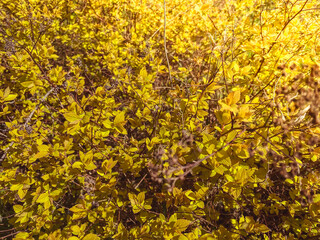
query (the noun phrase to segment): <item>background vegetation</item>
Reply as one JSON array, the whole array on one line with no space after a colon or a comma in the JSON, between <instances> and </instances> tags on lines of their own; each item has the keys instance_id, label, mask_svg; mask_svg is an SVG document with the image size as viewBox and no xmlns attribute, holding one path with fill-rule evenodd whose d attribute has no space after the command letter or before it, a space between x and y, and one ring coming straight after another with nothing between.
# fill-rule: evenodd
<instances>
[{"instance_id":1,"label":"background vegetation","mask_svg":"<svg viewBox=\"0 0 320 240\"><path fill-rule=\"evenodd\" d=\"M320 233L320 138L319 117L320 86L319 51L320 5L318 0L255 0L203 1L195 0L65 0L0 0L0 196L0 239L68 239L72 240L121 239L320 239Z\"/></svg>"}]
</instances>

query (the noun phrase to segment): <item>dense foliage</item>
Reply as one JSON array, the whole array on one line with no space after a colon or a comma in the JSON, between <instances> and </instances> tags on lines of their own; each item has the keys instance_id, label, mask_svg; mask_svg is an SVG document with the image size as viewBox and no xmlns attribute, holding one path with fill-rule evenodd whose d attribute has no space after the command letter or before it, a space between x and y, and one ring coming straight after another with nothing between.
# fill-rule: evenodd
<instances>
[{"instance_id":1,"label":"dense foliage","mask_svg":"<svg viewBox=\"0 0 320 240\"><path fill-rule=\"evenodd\" d=\"M0 0L0 222L0 239L81 239L85 240L106 239L320 239L320 118L319 114L320 86L319 51L320 5L318 0L254 0L166 0L44 0Z\"/></svg>"}]
</instances>

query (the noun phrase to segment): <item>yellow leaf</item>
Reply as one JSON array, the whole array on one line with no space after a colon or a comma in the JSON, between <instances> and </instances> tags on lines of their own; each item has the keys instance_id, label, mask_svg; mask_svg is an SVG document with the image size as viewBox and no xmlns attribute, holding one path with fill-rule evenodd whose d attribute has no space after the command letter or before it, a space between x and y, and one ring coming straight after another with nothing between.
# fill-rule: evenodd
<instances>
[{"instance_id":1,"label":"yellow leaf","mask_svg":"<svg viewBox=\"0 0 320 240\"><path fill-rule=\"evenodd\" d=\"M79 226L75 225L73 226L71 226L72 233L75 235L79 235L77 234L81 233L81 230Z\"/></svg>"},{"instance_id":2,"label":"yellow leaf","mask_svg":"<svg viewBox=\"0 0 320 240\"><path fill-rule=\"evenodd\" d=\"M47 192L40 194L40 195L36 201L38 203L44 203L48 201L49 201L49 194Z\"/></svg>"},{"instance_id":3,"label":"yellow leaf","mask_svg":"<svg viewBox=\"0 0 320 240\"><path fill-rule=\"evenodd\" d=\"M178 232L182 232L186 230L188 227L191 221L189 220L183 219L179 219L175 222L174 226Z\"/></svg>"},{"instance_id":4,"label":"yellow leaf","mask_svg":"<svg viewBox=\"0 0 320 240\"><path fill-rule=\"evenodd\" d=\"M208 112L204 110L200 109L197 111L198 118L199 117L203 117L208 115Z\"/></svg>"},{"instance_id":5,"label":"yellow leaf","mask_svg":"<svg viewBox=\"0 0 320 240\"><path fill-rule=\"evenodd\" d=\"M102 167L105 173L106 173L112 169L117 163L119 161L113 161L113 159L108 159L110 160L106 160L102 163Z\"/></svg>"},{"instance_id":6,"label":"yellow leaf","mask_svg":"<svg viewBox=\"0 0 320 240\"><path fill-rule=\"evenodd\" d=\"M88 170L93 170L97 168L97 166L92 162L91 162L85 166L85 169Z\"/></svg>"},{"instance_id":7,"label":"yellow leaf","mask_svg":"<svg viewBox=\"0 0 320 240\"><path fill-rule=\"evenodd\" d=\"M180 235L178 240L188 240L191 239L183 235Z\"/></svg>"},{"instance_id":8,"label":"yellow leaf","mask_svg":"<svg viewBox=\"0 0 320 240\"><path fill-rule=\"evenodd\" d=\"M193 191L189 190L185 192L185 196L191 200L195 200L196 199L196 195Z\"/></svg>"},{"instance_id":9,"label":"yellow leaf","mask_svg":"<svg viewBox=\"0 0 320 240\"><path fill-rule=\"evenodd\" d=\"M238 131L235 130L231 131L228 135L226 139L226 142L231 142L229 141L235 140L233 139L237 136L237 132Z\"/></svg>"},{"instance_id":10,"label":"yellow leaf","mask_svg":"<svg viewBox=\"0 0 320 240\"><path fill-rule=\"evenodd\" d=\"M45 145L40 145L37 147L39 151L34 157L34 159L38 159L43 157L47 155L49 150L49 146Z\"/></svg>"},{"instance_id":11,"label":"yellow leaf","mask_svg":"<svg viewBox=\"0 0 320 240\"><path fill-rule=\"evenodd\" d=\"M111 122L112 123L109 119L106 120L101 123L105 126L104 127L108 129L108 128L112 128Z\"/></svg>"},{"instance_id":12,"label":"yellow leaf","mask_svg":"<svg viewBox=\"0 0 320 240\"><path fill-rule=\"evenodd\" d=\"M126 135L127 133L126 129L121 125L117 125L116 128L117 131L122 134Z\"/></svg>"},{"instance_id":13,"label":"yellow leaf","mask_svg":"<svg viewBox=\"0 0 320 240\"><path fill-rule=\"evenodd\" d=\"M17 96L17 94L12 94L8 95L5 99L4 97L4 101L10 101L14 100Z\"/></svg>"},{"instance_id":14,"label":"yellow leaf","mask_svg":"<svg viewBox=\"0 0 320 240\"><path fill-rule=\"evenodd\" d=\"M239 112L238 111L238 106L236 104L230 105L228 105L224 103L221 101L219 101L219 103L221 106L221 111L229 111L235 113Z\"/></svg>"},{"instance_id":15,"label":"yellow leaf","mask_svg":"<svg viewBox=\"0 0 320 240\"><path fill-rule=\"evenodd\" d=\"M16 191L23 188L23 184L13 184L10 188L11 191Z\"/></svg>"},{"instance_id":16,"label":"yellow leaf","mask_svg":"<svg viewBox=\"0 0 320 240\"><path fill-rule=\"evenodd\" d=\"M84 208L83 204L78 204L69 209L71 211L75 213L77 212L81 212L86 211L85 206Z\"/></svg>"},{"instance_id":17,"label":"yellow leaf","mask_svg":"<svg viewBox=\"0 0 320 240\"><path fill-rule=\"evenodd\" d=\"M315 194L313 198L313 202L316 203L320 202L320 194Z\"/></svg>"},{"instance_id":18,"label":"yellow leaf","mask_svg":"<svg viewBox=\"0 0 320 240\"><path fill-rule=\"evenodd\" d=\"M206 10L210 7L212 6L209 4L203 4L201 7L201 11L205 11Z\"/></svg>"},{"instance_id":19,"label":"yellow leaf","mask_svg":"<svg viewBox=\"0 0 320 240\"><path fill-rule=\"evenodd\" d=\"M74 168L81 169L83 165L83 163L78 161L77 161L72 164L72 168Z\"/></svg>"},{"instance_id":20,"label":"yellow leaf","mask_svg":"<svg viewBox=\"0 0 320 240\"><path fill-rule=\"evenodd\" d=\"M220 166L214 169L216 173L221 174L219 175L223 175L225 171L229 170L222 165L220 165Z\"/></svg>"},{"instance_id":21,"label":"yellow leaf","mask_svg":"<svg viewBox=\"0 0 320 240\"><path fill-rule=\"evenodd\" d=\"M27 88L31 88L35 86L33 81L25 81L27 82L22 82L21 84L22 86Z\"/></svg>"},{"instance_id":22,"label":"yellow leaf","mask_svg":"<svg viewBox=\"0 0 320 240\"><path fill-rule=\"evenodd\" d=\"M243 68L242 68L240 72L241 75L246 75L250 72L251 68L251 66L247 66Z\"/></svg>"},{"instance_id":23,"label":"yellow leaf","mask_svg":"<svg viewBox=\"0 0 320 240\"><path fill-rule=\"evenodd\" d=\"M201 240L215 240L216 238L212 236L214 235L210 234L207 234L209 233L203 235L198 239Z\"/></svg>"},{"instance_id":24,"label":"yellow leaf","mask_svg":"<svg viewBox=\"0 0 320 240\"><path fill-rule=\"evenodd\" d=\"M241 188L232 188L231 193L231 194L235 199L239 199L237 198L240 196L241 192Z\"/></svg>"},{"instance_id":25,"label":"yellow leaf","mask_svg":"<svg viewBox=\"0 0 320 240\"><path fill-rule=\"evenodd\" d=\"M26 189L19 189L18 192L18 196L21 198L19 199L23 199L27 193L28 190Z\"/></svg>"},{"instance_id":26,"label":"yellow leaf","mask_svg":"<svg viewBox=\"0 0 320 240\"><path fill-rule=\"evenodd\" d=\"M200 208L204 208L204 202L203 201L199 201L198 203L197 201L197 206Z\"/></svg>"},{"instance_id":27,"label":"yellow leaf","mask_svg":"<svg viewBox=\"0 0 320 240\"><path fill-rule=\"evenodd\" d=\"M140 192L137 197L138 203L141 204L144 202L145 197L145 193L144 192Z\"/></svg>"},{"instance_id":28,"label":"yellow leaf","mask_svg":"<svg viewBox=\"0 0 320 240\"><path fill-rule=\"evenodd\" d=\"M39 151L48 152L49 148L49 146L47 145L41 145L37 146L37 147Z\"/></svg>"},{"instance_id":29,"label":"yellow leaf","mask_svg":"<svg viewBox=\"0 0 320 240\"><path fill-rule=\"evenodd\" d=\"M13 208L15 213L18 213L22 211L23 210L23 206L21 205L14 205Z\"/></svg>"},{"instance_id":30,"label":"yellow leaf","mask_svg":"<svg viewBox=\"0 0 320 240\"><path fill-rule=\"evenodd\" d=\"M224 125L230 122L231 120L230 112L221 111L219 110L220 111L215 111L215 114L218 120L221 125Z\"/></svg>"},{"instance_id":31,"label":"yellow leaf","mask_svg":"<svg viewBox=\"0 0 320 240\"><path fill-rule=\"evenodd\" d=\"M17 240L28 239L29 235L29 233L25 232L19 232L15 237L14 239Z\"/></svg>"},{"instance_id":32,"label":"yellow leaf","mask_svg":"<svg viewBox=\"0 0 320 240\"><path fill-rule=\"evenodd\" d=\"M117 114L114 120L114 125L117 126L123 126L125 123L125 112L119 112L121 113Z\"/></svg>"},{"instance_id":33,"label":"yellow leaf","mask_svg":"<svg viewBox=\"0 0 320 240\"><path fill-rule=\"evenodd\" d=\"M132 206L136 205L137 203L136 196L134 194L128 193L128 196Z\"/></svg>"},{"instance_id":34,"label":"yellow leaf","mask_svg":"<svg viewBox=\"0 0 320 240\"><path fill-rule=\"evenodd\" d=\"M91 234L87 234L82 240L99 240L100 238L98 235L90 233Z\"/></svg>"},{"instance_id":35,"label":"yellow leaf","mask_svg":"<svg viewBox=\"0 0 320 240\"><path fill-rule=\"evenodd\" d=\"M177 214L175 213L171 215L169 219L169 223L174 222L178 221L177 220Z\"/></svg>"},{"instance_id":36,"label":"yellow leaf","mask_svg":"<svg viewBox=\"0 0 320 240\"><path fill-rule=\"evenodd\" d=\"M242 105L240 108L238 115L239 118L246 119L246 120L250 118L251 114L251 112L249 108L250 107L246 105Z\"/></svg>"},{"instance_id":37,"label":"yellow leaf","mask_svg":"<svg viewBox=\"0 0 320 240\"><path fill-rule=\"evenodd\" d=\"M270 231L270 230L266 225L262 224L256 224L254 230L256 233L266 233Z\"/></svg>"},{"instance_id":38,"label":"yellow leaf","mask_svg":"<svg viewBox=\"0 0 320 240\"><path fill-rule=\"evenodd\" d=\"M241 94L240 90L237 90L237 91L229 93L229 94L226 100L226 104L230 106L239 102L241 95Z\"/></svg>"},{"instance_id":39,"label":"yellow leaf","mask_svg":"<svg viewBox=\"0 0 320 240\"><path fill-rule=\"evenodd\" d=\"M84 114L78 115L74 112L68 112L64 114L65 119L72 124L75 124L80 122L84 116Z\"/></svg>"},{"instance_id":40,"label":"yellow leaf","mask_svg":"<svg viewBox=\"0 0 320 240\"><path fill-rule=\"evenodd\" d=\"M217 85L216 86L216 82L212 82L206 89L206 91L210 93L214 93L215 91L216 90L221 88L221 86Z\"/></svg>"},{"instance_id":41,"label":"yellow leaf","mask_svg":"<svg viewBox=\"0 0 320 240\"><path fill-rule=\"evenodd\" d=\"M5 97L9 96L10 92L10 88L8 87L7 87L4 92L3 97L3 98L7 98Z\"/></svg>"}]
</instances>

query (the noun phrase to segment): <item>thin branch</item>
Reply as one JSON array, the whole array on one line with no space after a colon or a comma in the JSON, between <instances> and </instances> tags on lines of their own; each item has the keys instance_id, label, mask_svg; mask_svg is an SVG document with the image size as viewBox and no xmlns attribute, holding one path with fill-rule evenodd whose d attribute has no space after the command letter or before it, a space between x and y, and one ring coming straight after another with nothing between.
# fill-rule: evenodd
<instances>
[{"instance_id":1,"label":"thin branch","mask_svg":"<svg viewBox=\"0 0 320 240\"><path fill-rule=\"evenodd\" d=\"M45 94L46 95L42 97L40 101L30 114L26 120L26 122L24 124L24 128L25 130L27 126L35 112L39 107L41 103L45 101L49 95L53 92L54 88L52 88ZM14 142L11 142L9 146L5 149L3 154L1 158L0 159L0 163L6 158L8 150L13 146Z\"/></svg>"},{"instance_id":2,"label":"thin branch","mask_svg":"<svg viewBox=\"0 0 320 240\"><path fill-rule=\"evenodd\" d=\"M17 230L15 228L11 228L11 229L0 230L0 233L12 231Z\"/></svg>"},{"instance_id":3,"label":"thin branch","mask_svg":"<svg viewBox=\"0 0 320 240\"><path fill-rule=\"evenodd\" d=\"M144 175L144 176L134 188L137 189L141 183L142 183L145 178L146 178L147 174Z\"/></svg>"},{"instance_id":4,"label":"thin branch","mask_svg":"<svg viewBox=\"0 0 320 240\"><path fill-rule=\"evenodd\" d=\"M40 101L30 114L27 119L24 125L24 127L25 129L31 119L35 112L39 107L41 103L45 101L47 97L51 94L54 89L55 88L51 88L45 95L45 96L42 97Z\"/></svg>"},{"instance_id":5,"label":"thin branch","mask_svg":"<svg viewBox=\"0 0 320 240\"><path fill-rule=\"evenodd\" d=\"M210 154L205 157L201 159L199 159L195 161L191 164L186 166L183 166L182 169L186 171L181 175L179 177L173 178L174 182L173 180L172 188L172 190L175 185L176 181L182 178L182 179L187 175L192 172L193 169L197 167L204 161L212 157L222 150L224 149L235 141L239 135L240 135L246 131L246 129L245 129L242 131L237 133L237 135L230 141L211 154Z\"/></svg>"},{"instance_id":6,"label":"thin branch","mask_svg":"<svg viewBox=\"0 0 320 240\"><path fill-rule=\"evenodd\" d=\"M170 81L172 86L172 80L170 66L168 55L168 52L166 44L166 1L164 0L164 5L163 3L164 9L164 46L166 58L168 67Z\"/></svg>"},{"instance_id":7,"label":"thin branch","mask_svg":"<svg viewBox=\"0 0 320 240\"><path fill-rule=\"evenodd\" d=\"M20 232L20 231L16 232L15 232L2 237L0 237L1 240L4 239L9 239L9 237L13 236Z\"/></svg>"},{"instance_id":8,"label":"thin branch","mask_svg":"<svg viewBox=\"0 0 320 240\"><path fill-rule=\"evenodd\" d=\"M267 54L269 53L277 42L279 38L284 31L288 25L296 16L302 12L305 6L309 0L306 0L305 2L299 11L286 22L281 30L278 34L277 36L271 45L266 53ZM258 75L261 70L262 67L265 61L265 59L263 56L258 69L254 76L254 78Z\"/></svg>"}]
</instances>

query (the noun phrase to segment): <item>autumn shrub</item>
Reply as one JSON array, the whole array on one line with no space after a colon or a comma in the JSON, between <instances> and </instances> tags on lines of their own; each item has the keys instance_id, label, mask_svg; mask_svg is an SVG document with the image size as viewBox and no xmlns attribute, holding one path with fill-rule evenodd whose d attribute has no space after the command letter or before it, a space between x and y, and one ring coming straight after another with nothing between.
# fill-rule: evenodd
<instances>
[{"instance_id":1,"label":"autumn shrub","mask_svg":"<svg viewBox=\"0 0 320 240\"><path fill-rule=\"evenodd\" d=\"M319 239L320 235L320 138L319 117L320 87L319 51L320 5L317 0L292 1L186 0L74 0L0 0L0 224L0 239L68 239L72 240L119 239Z\"/></svg>"}]
</instances>

